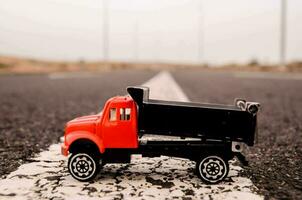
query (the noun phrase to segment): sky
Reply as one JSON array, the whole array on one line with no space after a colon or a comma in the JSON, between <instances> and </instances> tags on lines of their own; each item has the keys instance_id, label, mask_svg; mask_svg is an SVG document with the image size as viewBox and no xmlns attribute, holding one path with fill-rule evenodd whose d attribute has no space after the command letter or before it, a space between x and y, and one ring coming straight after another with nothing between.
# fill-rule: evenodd
<instances>
[{"instance_id":1,"label":"sky","mask_svg":"<svg viewBox=\"0 0 302 200\"><path fill-rule=\"evenodd\" d=\"M16 0L0 0L0 54L44 59L61 60L100 60L104 58L104 5L107 5L107 18L106 22L108 33L108 59L120 61L196 63L219 63L248 62L255 59L263 63L277 63L279 59L280 17L281 0L185 0L28 0L24 1ZM302 0L288 0L287 19L288 26L286 39L287 43L286 53L287 61L302 60Z\"/></svg>"}]
</instances>

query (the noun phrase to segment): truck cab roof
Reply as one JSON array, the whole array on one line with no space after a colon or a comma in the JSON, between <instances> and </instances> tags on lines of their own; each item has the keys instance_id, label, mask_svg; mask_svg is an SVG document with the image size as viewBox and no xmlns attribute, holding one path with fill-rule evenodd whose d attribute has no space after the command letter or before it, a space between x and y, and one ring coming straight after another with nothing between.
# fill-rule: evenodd
<instances>
[{"instance_id":1,"label":"truck cab roof","mask_svg":"<svg viewBox=\"0 0 302 200\"><path fill-rule=\"evenodd\" d=\"M115 96L117 97L113 97L109 100L107 101L110 103L110 107L115 107L113 106L120 107L128 107L132 105L133 103L133 99L129 96Z\"/></svg>"}]
</instances>

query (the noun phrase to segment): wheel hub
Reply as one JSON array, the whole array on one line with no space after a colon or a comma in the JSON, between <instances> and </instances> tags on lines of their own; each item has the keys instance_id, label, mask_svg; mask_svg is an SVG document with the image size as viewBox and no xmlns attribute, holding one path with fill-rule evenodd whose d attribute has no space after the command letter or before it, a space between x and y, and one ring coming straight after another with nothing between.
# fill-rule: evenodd
<instances>
[{"instance_id":1,"label":"wheel hub","mask_svg":"<svg viewBox=\"0 0 302 200\"><path fill-rule=\"evenodd\" d=\"M79 155L75 155L71 163L71 170L74 175L81 179L85 179L88 178L94 173L95 169L95 163L94 161L89 155L85 154L77 154Z\"/></svg>"},{"instance_id":2,"label":"wheel hub","mask_svg":"<svg viewBox=\"0 0 302 200\"><path fill-rule=\"evenodd\" d=\"M206 180L213 183L223 179L227 172L226 164L225 163L220 157L216 156L210 156L203 159L199 166L200 175Z\"/></svg>"}]
</instances>

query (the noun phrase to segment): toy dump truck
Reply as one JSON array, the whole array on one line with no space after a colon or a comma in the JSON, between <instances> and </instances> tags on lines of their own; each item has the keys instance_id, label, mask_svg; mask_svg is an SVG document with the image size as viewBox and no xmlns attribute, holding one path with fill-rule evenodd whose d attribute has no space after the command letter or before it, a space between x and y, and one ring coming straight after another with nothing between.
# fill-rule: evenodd
<instances>
[{"instance_id":1,"label":"toy dump truck","mask_svg":"<svg viewBox=\"0 0 302 200\"><path fill-rule=\"evenodd\" d=\"M140 154L144 157L169 156L189 159L196 162L196 173L204 182L213 184L221 181L227 176L229 169L228 161L236 156L245 164L245 158L241 153L243 145L253 146L257 130L257 114L259 107L259 103L237 99L234 105L224 105L180 102L156 100L149 99L149 88L143 87L127 87L128 96L119 96L109 99L106 103L103 110L100 114L81 117L72 120L67 123L63 143L61 149L63 155L69 155L68 164L68 170L73 177L80 181L88 181L93 179L105 163L130 163L132 154ZM151 134L157 136L161 139L152 140L144 139L144 136Z\"/></svg>"}]
</instances>

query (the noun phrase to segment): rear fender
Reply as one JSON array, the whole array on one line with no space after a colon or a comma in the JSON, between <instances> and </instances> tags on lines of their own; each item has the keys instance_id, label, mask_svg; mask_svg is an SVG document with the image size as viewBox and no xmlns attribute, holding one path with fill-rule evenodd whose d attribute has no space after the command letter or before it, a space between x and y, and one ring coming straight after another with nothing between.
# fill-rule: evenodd
<instances>
[{"instance_id":1,"label":"rear fender","mask_svg":"<svg viewBox=\"0 0 302 200\"><path fill-rule=\"evenodd\" d=\"M65 138L65 142L64 142L68 150L72 143L80 139L86 139L91 141L96 144L98 148L100 153L104 153L105 150L102 139L98 136L96 134L85 131L75 131L77 132L72 132L68 134Z\"/></svg>"}]
</instances>

